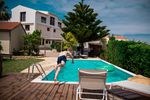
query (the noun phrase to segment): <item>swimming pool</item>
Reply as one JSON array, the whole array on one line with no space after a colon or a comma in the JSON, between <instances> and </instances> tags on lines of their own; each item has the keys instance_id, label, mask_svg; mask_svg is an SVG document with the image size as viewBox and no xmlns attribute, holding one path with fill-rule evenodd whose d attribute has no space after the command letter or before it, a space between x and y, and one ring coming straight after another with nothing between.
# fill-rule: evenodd
<instances>
[{"instance_id":1,"label":"swimming pool","mask_svg":"<svg viewBox=\"0 0 150 100\"><path fill-rule=\"evenodd\" d=\"M124 71L117 68L111 64L105 62L101 60L74 60L74 64L73 65L71 60L69 60L65 63L67 64L62 68L61 69L61 70L57 78L58 81L63 82L78 82L79 78L78 80L78 69L95 69L93 70L98 69L107 69L108 71L107 75L107 79L106 82L108 83L115 82L119 81L126 80L130 77L132 76L132 75L125 72ZM48 74L45 78L42 79L45 81L53 81L55 73L54 69L53 71Z\"/></svg>"}]
</instances>

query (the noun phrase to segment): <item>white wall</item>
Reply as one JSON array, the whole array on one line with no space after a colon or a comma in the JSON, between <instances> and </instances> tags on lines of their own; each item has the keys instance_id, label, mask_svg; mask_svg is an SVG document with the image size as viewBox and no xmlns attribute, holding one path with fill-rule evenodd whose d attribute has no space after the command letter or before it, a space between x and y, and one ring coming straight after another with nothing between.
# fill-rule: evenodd
<instances>
[{"instance_id":1,"label":"white wall","mask_svg":"<svg viewBox=\"0 0 150 100\"><path fill-rule=\"evenodd\" d=\"M0 32L0 39L3 50L0 52L3 54L10 54L10 49L9 47L10 45L9 46L10 42L9 40L10 40L9 36L9 32Z\"/></svg>"},{"instance_id":2,"label":"white wall","mask_svg":"<svg viewBox=\"0 0 150 100\"><path fill-rule=\"evenodd\" d=\"M36 10L32 9L19 5L17 6L11 10L12 12L12 16L11 21L18 22L20 22L20 12L26 12L26 21L21 23L35 23L35 16Z\"/></svg>"},{"instance_id":3,"label":"white wall","mask_svg":"<svg viewBox=\"0 0 150 100\"><path fill-rule=\"evenodd\" d=\"M42 38L47 39L53 39L51 40L56 39L61 40L62 38L61 33L62 35L62 30L59 28L55 28L56 30L56 32L52 31L54 30L54 28L47 25L37 24L36 27L38 30L41 30L42 34L41 33ZM47 28L51 29L49 30L51 31L47 31Z\"/></svg>"},{"instance_id":4,"label":"white wall","mask_svg":"<svg viewBox=\"0 0 150 100\"><path fill-rule=\"evenodd\" d=\"M19 5L17 6L11 10L12 12L12 16L11 21L14 22L20 22L20 16L20 12L26 12L26 21L21 22L23 25L23 26L26 25L30 25L30 31L27 31L28 34L28 32L32 33L35 29L35 16L36 10L29 8Z\"/></svg>"},{"instance_id":5,"label":"white wall","mask_svg":"<svg viewBox=\"0 0 150 100\"><path fill-rule=\"evenodd\" d=\"M22 24L24 28L25 29L25 25L30 25L30 30L28 32L28 30L24 30L27 32L25 33L29 33L32 34L33 32L34 30L35 32L35 24L31 23L27 23L27 24Z\"/></svg>"},{"instance_id":6,"label":"white wall","mask_svg":"<svg viewBox=\"0 0 150 100\"><path fill-rule=\"evenodd\" d=\"M58 39L58 40L62 39L61 35L59 34L62 34L62 30L58 27L58 21L60 22L62 21L57 20L59 19L55 16L51 14L45 14L38 12L36 14L36 29L41 30L42 34L42 38L47 39ZM54 25L50 25L50 18L51 16L55 18L55 25L53 26ZM41 17L46 17L46 23L42 23L41 21ZM48 28L51 30L47 31L47 29ZM54 28L56 31L57 32L54 32Z\"/></svg>"},{"instance_id":7,"label":"white wall","mask_svg":"<svg viewBox=\"0 0 150 100\"><path fill-rule=\"evenodd\" d=\"M58 26L58 22L61 22L57 17L51 14L46 14L38 12L36 14L36 23L44 25L48 25L49 26L55 28L60 28ZM54 17L55 19L55 25L53 26L54 25L50 25L50 17ZM46 24L45 23L41 23L41 17L46 17Z\"/></svg>"},{"instance_id":8,"label":"white wall","mask_svg":"<svg viewBox=\"0 0 150 100\"><path fill-rule=\"evenodd\" d=\"M24 41L23 37L23 35L24 37L26 33L25 32L22 26L20 24L18 27L11 31L11 51L9 52L13 52L13 49L18 50L23 47L24 42L23 39Z\"/></svg>"}]
</instances>

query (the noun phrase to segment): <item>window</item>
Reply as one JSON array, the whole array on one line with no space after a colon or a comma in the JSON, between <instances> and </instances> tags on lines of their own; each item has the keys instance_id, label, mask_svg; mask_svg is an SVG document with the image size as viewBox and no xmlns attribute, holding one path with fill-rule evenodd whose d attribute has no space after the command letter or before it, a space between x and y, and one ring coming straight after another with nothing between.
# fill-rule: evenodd
<instances>
[{"instance_id":1,"label":"window","mask_svg":"<svg viewBox=\"0 0 150 100\"><path fill-rule=\"evenodd\" d=\"M47 28L47 31L50 31L50 28Z\"/></svg>"},{"instance_id":2,"label":"window","mask_svg":"<svg viewBox=\"0 0 150 100\"><path fill-rule=\"evenodd\" d=\"M42 23L46 23L46 17L41 17L41 21Z\"/></svg>"},{"instance_id":3,"label":"window","mask_svg":"<svg viewBox=\"0 0 150 100\"><path fill-rule=\"evenodd\" d=\"M26 21L26 12L20 12L20 21Z\"/></svg>"},{"instance_id":4,"label":"window","mask_svg":"<svg viewBox=\"0 0 150 100\"><path fill-rule=\"evenodd\" d=\"M61 27L61 24L62 26L61 22L58 22L58 27L62 28Z\"/></svg>"},{"instance_id":5,"label":"window","mask_svg":"<svg viewBox=\"0 0 150 100\"><path fill-rule=\"evenodd\" d=\"M50 44L50 40L46 40L46 44Z\"/></svg>"},{"instance_id":6,"label":"window","mask_svg":"<svg viewBox=\"0 0 150 100\"><path fill-rule=\"evenodd\" d=\"M44 45L44 39L42 39L42 45Z\"/></svg>"},{"instance_id":7,"label":"window","mask_svg":"<svg viewBox=\"0 0 150 100\"><path fill-rule=\"evenodd\" d=\"M56 32L56 29L54 29L53 32Z\"/></svg>"},{"instance_id":8,"label":"window","mask_svg":"<svg viewBox=\"0 0 150 100\"><path fill-rule=\"evenodd\" d=\"M25 30L29 31L30 29L30 25L25 25Z\"/></svg>"},{"instance_id":9,"label":"window","mask_svg":"<svg viewBox=\"0 0 150 100\"><path fill-rule=\"evenodd\" d=\"M48 42L50 41L46 40L46 44L50 43Z\"/></svg>"},{"instance_id":10,"label":"window","mask_svg":"<svg viewBox=\"0 0 150 100\"><path fill-rule=\"evenodd\" d=\"M50 25L53 25L54 27L55 23L55 18L54 17L50 17Z\"/></svg>"}]
</instances>

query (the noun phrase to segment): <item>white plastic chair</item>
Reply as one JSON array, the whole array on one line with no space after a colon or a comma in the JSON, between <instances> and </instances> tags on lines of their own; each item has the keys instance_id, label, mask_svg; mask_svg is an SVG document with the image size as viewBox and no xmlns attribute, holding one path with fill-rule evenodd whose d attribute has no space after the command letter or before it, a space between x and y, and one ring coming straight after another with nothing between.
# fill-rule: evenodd
<instances>
[{"instance_id":1,"label":"white plastic chair","mask_svg":"<svg viewBox=\"0 0 150 100\"><path fill-rule=\"evenodd\" d=\"M79 85L76 91L76 100L78 100L78 96L80 100L81 99L87 99L85 100L89 99L92 100L90 99L95 100L105 100L103 99L107 100L107 96L106 81L107 71L105 70L79 70ZM87 95L102 96L102 98L99 98L97 99L84 97L81 95L85 95L83 94ZM83 91L85 90L90 90L90 93L89 91L87 92ZM99 91L95 93L94 91L93 93L94 90Z\"/></svg>"}]
</instances>

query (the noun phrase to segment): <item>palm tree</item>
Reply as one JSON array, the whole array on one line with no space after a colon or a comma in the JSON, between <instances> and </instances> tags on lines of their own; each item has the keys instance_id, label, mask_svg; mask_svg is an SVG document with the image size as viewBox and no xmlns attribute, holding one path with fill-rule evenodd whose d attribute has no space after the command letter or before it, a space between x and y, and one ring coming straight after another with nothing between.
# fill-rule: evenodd
<instances>
[{"instance_id":1,"label":"palm tree","mask_svg":"<svg viewBox=\"0 0 150 100\"><path fill-rule=\"evenodd\" d=\"M9 7L5 6L5 2L3 0L1 1L0 2L0 21L8 21L10 18L10 14L8 12L8 8Z\"/></svg>"}]
</instances>

